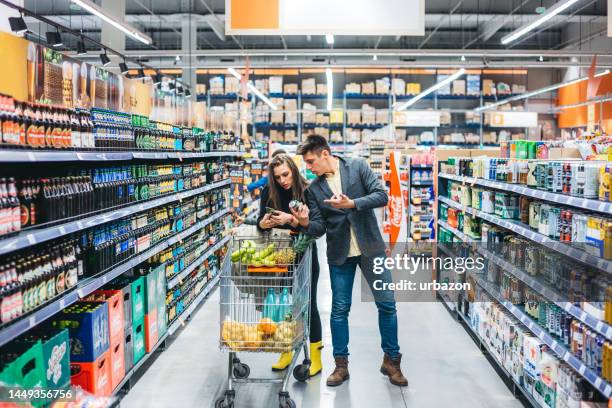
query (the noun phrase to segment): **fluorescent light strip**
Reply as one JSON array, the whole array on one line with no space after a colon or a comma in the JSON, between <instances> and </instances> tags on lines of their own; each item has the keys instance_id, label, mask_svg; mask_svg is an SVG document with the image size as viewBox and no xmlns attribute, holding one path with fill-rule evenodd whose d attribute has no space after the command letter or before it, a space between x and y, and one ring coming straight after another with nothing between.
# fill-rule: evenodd
<instances>
[{"instance_id":1,"label":"fluorescent light strip","mask_svg":"<svg viewBox=\"0 0 612 408\"><path fill-rule=\"evenodd\" d=\"M333 103L333 76L332 72L330 68L326 68L327 91L327 111L331 111Z\"/></svg>"},{"instance_id":2,"label":"fluorescent light strip","mask_svg":"<svg viewBox=\"0 0 612 408\"><path fill-rule=\"evenodd\" d=\"M135 28L119 21L113 16L108 14L99 6L89 0L70 0L75 4L92 14L100 18L131 37L147 45L152 44L152 39L148 36Z\"/></svg>"},{"instance_id":3,"label":"fluorescent light strip","mask_svg":"<svg viewBox=\"0 0 612 408\"><path fill-rule=\"evenodd\" d=\"M526 93L505 99L485 106L481 106L473 110L476 112L481 112L486 110L490 110L499 106L509 103L528 98L544 93L556 90L563 87L579 83L588 80L588 76L565 82L555 84L545 87ZM611 70L606 70L602 72L595 75L594 77L600 77L609 74Z\"/></svg>"},{"instance_id":4,"label":"fluorescent light strip","mask_svg":"<svg viewBox=\"0 0 612 408\"><path fill-rule=\"evenodd\" d=\"M527 33L537 27L543 24L554 17L567 9L576 3L581 0L566 0L557 3L538 18L534 21L524 26L519 28L511 33L503 37L501 41L502 45L506 45L514 41Z\"/></svg>"},{"instance_id":5,"label":"fluorescent light strip","mask_svg":"<svg viewBox=\"0 0 612 408\"><path fill-rule=\"evenodd\" d=\"M418 95L412 98L406 102L397 106L395 109L397 111L401 111L406 109L412 105L426 96L434 92L443 87L465 74L466 70L463 68L453 74L429 88L422 92Z\"/></svg>"},{"instance_id":6,"label":"fluorescent light strip","mask_svg":"<svg viewBox=\"0 0 612 408\"><path fill-rule=\"evenodd\" d=\"M279 108L268 98L264 95L253 85L252 81L248 81L247 84L247 88L264 102L272 108L270 109L276 110ZM230 67L226 68L230 74L236 78L240 80L241 79L241 75L234 68Z\"/></svg>"}]
</instances>

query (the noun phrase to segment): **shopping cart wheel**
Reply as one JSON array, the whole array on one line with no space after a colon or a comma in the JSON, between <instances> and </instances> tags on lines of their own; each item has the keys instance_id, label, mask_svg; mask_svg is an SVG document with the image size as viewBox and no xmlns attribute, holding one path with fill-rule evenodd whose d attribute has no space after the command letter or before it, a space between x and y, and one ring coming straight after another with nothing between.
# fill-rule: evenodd
<instances>
[{"instance_id":1,"label":"shopping cart wheel","mask_svg":"<svg viewBox=\"0 0 612 408\"><path fill-rule=\"evenodd\" d=\"M287 392L280 392L279 395L279 408L296 408L296 403L289 397L289 393Z\"/></svg>"},{"instance_id":2,"label":"shopping cart wheel","mask_svg":"<svg viewBox=\"0 0 612 408\"><path fill-rule=\"evenodd\" d=\"M233 398L224 396L217 399L214 406L216 408L234 408Z\"/></svg>"},{"instance_id":3,"label":"shopping cart wheel","mask_svg":"<svg viewBox=\"0 0 612 408\"><path fill-rule=\"evenodd\" d=\"M233 370L233 374L235 378L240 379L244 379L249 377L250 373L250 367L246 364L239 362L238 363L234 363Z\"/></svg>"},{"instance_id":4,"label":"shopping cart wheel","mask_svg":"<svg viewBox=\"0 0 612 408\"><path fill-rule=\"evenodd\" d=\"M310 366L306 364L302 364L295 366L295 367L293 371L293 375L296 380L301 382L305 382L309 377Z\"/></svg>"}]
</instances>

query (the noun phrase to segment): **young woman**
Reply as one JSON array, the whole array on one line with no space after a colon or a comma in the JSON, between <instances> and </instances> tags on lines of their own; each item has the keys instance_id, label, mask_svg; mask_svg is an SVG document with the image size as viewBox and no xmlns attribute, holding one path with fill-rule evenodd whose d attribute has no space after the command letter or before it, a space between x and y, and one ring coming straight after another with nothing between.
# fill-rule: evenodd
<instances>
[{"instance_id":1,"label":"young woman","mask_svg":"<svg viewBox=\"0 0 612 408\"><path fill-rule=\"evenodd\" d=\"M272 159L268 167L269 179L268 184L261 193L260 212L257 224L260 230L269 230L273 228L291 229L297 232L298 221L292 214L288 205L293 199L305 203L304 193L307 186L306 180L301 176L297 167L292 159L283 153ZM312 252L311 292L310 309L310 357L311 361L310 376L314 376L321 372L322 368L321 358L322 338L321 320L317 306L317 287L319 275L319 267L316 244ZM273 370L285 370L290 363L293 357L292 353L282 353L278 362L272 366ZM276 209L274 213L268 214L265 207Z\"/></svg>"}]
</instances>

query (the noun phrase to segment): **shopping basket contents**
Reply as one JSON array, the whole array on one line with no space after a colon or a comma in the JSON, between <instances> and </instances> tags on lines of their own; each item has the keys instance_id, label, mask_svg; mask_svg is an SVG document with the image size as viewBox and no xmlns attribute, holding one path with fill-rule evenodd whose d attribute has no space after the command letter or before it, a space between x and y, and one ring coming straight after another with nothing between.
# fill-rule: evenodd
<instances>
[{"instance_id":1,"label":"shopping basket contents","mask_svg":"<svg viewBox=\"0 0 612 408\"><path fill-rule=\"evenodd\" d=\"M310 311L311 259L310 238L303 236L275 236L266 235L258 237L234 237L231 258L231 266L222 272L220 286L220 348L229 352L228 386L224 396L217 400L216 407L231 407L235 396L233 382L282 383L282 388L279 394L279 406L283 408L295 406L286 389L290 372L298 381L305 381L308 377L310 365L308 350ZM275 353L295 351L304 348L304 359L302 364L296 365L300 353L294 353L292 362L283 378L259 379L249 378L250 368L238 359L236 352L264 352Z\"/></svg>"}]
</instances>

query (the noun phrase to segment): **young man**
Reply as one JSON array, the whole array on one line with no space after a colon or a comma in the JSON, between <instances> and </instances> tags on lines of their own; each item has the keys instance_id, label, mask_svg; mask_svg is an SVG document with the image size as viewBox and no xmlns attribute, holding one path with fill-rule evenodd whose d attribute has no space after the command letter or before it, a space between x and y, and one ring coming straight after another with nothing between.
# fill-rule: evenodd
<instances>
[{"instance_id":1,"label":"young man","mask_svg":"<svg viewBox=\"0 0 612 408\"><path fill-rule=\"evenodd\" d=\"M374 258L385 257L385 247L373 209L385 206L389 200L385 190L367 163L361 159L344 159L333 156L326 140L319 135L310 135L298 148L297 153L302 155L308 169L318 176L307 189L307 204L293 212L305 232L317 237L327 233L327 254L330 272L332 291L331 332L336 369L327 379L327 386L338 386L348 379L349 334L348 317L352 301L352 288L358 264L374 296L378 312L378 322L384 356L380 372L389 377L391 384L407 387L408 382L401 372L396 309L393 293L389 291L373 291L373 280L391 281L390 270L378 275L373 273Z\"/></svg>"}]
</instances>

